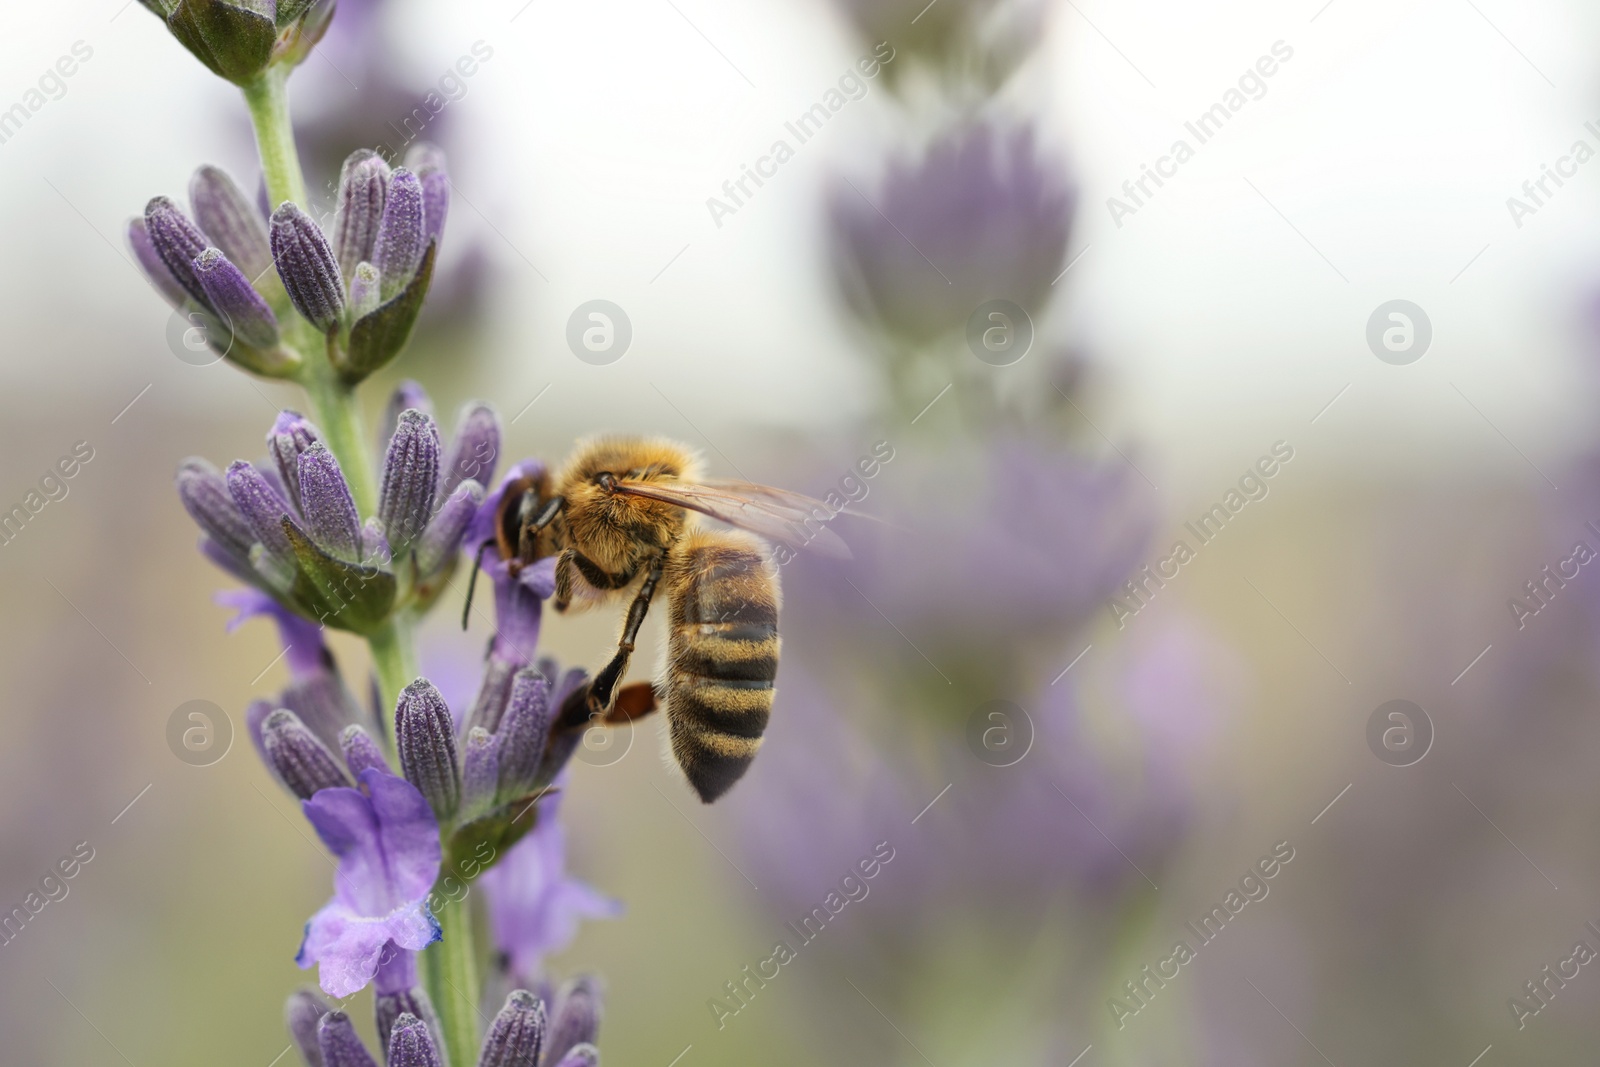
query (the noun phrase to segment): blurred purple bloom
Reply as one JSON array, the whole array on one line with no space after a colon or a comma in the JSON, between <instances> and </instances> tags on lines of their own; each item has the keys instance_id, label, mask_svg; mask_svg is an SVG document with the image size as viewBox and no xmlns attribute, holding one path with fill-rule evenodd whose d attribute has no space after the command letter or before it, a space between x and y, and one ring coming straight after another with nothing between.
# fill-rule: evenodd
<instances>
[{"instance_id":1,"label":"blurred purple bloom","mask_svg":"<svg viewBox=\"0 0 1600 1067\"><path fill-rule=\"evenodd\" d=\"M1122 463L1108 467L1049 442L1011 438L986 447L916 454L904 449L885 465L862 509L888 523L866 523L842 515L830 524L849 543L856 561L840 565L802 552L796 564L808 580L786 584L795 608L807 611L824 592L833 612L848 604L853 615L865 597L914 637L969 645L972 632L1003 634L1043 627L1059 630L1096 612L1142 557L1151 527L1151 504Z\"/></svg>"},{"instance_id":2,"label":"blurred purple bloom","mask_svg":"<svg viewBox=\"0 0 1600 1067\"><path fill-rule=\"evenodd\" d=\"M830 194L834 256L844 295L852 310L868 324L919 345L963 329L973 310L989 299L1007 299L1038 315L1060 268L1067 245L1076 195L1056 167L1040 156L1032 129L982 122L942 135L918 161L892 163L879 189L864 191L845 183Z\"/></svg>"},{"instance_id":3,"label":"blurred purple bloom","mask_svg":"<svg viewBox=\"0 0 1600 1067\"><path fill-rule=\"evenodd\" d=\"M326 788L301 805L325 845L339 857L333 898L309 920L297 962L303 969L318 964L320 986L330 996L345 998L363 987L375 977L386 949L421 950L441 937L441 931L426 902L442 862L438 825L425 798L409 781L371 768L361 773L361 788Z\"/></svg>"},{"instance_id":4,"label":"blurred purple bloom","mask_svg":"<svg viewBox=\"0 0 1600 1067\"><path fill-rule=\"evenodd\" d=\"M545 955L561 951L574 940L580 920L617 917L623 911L621 904L566 873L566 834L558 818L559 793L539 802L536 827L479 878L487 896L490 924L497 948L507 956L513 974L524 979L539 975Z\"/></svg>"}]
</instances>

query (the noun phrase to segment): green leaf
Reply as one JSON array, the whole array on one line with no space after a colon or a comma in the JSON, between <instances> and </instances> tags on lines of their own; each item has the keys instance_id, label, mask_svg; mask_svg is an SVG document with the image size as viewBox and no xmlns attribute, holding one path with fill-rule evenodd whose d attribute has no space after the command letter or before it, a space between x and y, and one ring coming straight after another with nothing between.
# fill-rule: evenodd
<instances>
[{"instance_id":1,"label":"green leaf","mask_svg":"<svg viewBox=\"0 0 1600 1067\"><path fill-rule=\"evenodd\" d=\"M311 7L315 0L279 0L276 13L277 25L280 30L286 27L298 19Z\"/></svg>"},{"instance_id":2,"label":"green leaf","mask_svg":"<svg viewBox=\"0 0 1600 1067\"><path fill-rule=\"evenodd\" d=\"M416 273L405 289L357 321L351 329L343 360L339 363L339 370L345 382L351 384L358 383L393 360L406 344L419 314L430 282L437 251L437 242L430 242Z\"/></svg>"},{"instance_id":3,"label":"green leaf","mask_svg":"<svg viewBox=\"0 0 1600 1067\"><path fill-rule=\"evenodd\" d=\"M241 85L257 76L269 63L277 36L270 0L181 0L166 18L169 29L180 42L217 75Z\"/></svg>"},{"instance_id":4,"label":"green leaf","mask_svg":"<svg viewBox=\"0 0 1600 1067\"><path fill-rule=\"evenodd\" d=\"M537 801L555 791L547 788L517 799L459 827L450 838L448 844L448 857L453 868L459 868L460 861L474 856L482 864L483 846L488 845L491 857L499 858L537 825L538 815ZM493 860L484 866L492 866Z\"/></svg>"},{"instance_id":5,"label":"green leaf","mask_svg":"<svg viewBox=\"0 0 1600 1067\"><path fill-rule=\"evenodd\" d=\"M286 516L282 523L300 565L290 595L315 618L328 625L365 635L374 632L387 621L395 601L397 584L394 575L375 567L364 566L336 559L319 548Z\"/></svg>"}]
</instances>

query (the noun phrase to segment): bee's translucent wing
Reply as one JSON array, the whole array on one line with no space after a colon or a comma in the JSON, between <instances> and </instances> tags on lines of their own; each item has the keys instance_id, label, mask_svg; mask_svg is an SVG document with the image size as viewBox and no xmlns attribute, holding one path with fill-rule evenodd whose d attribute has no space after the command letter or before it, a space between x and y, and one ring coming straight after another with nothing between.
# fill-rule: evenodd
<instances>
[{"instance_id":1,"label":"bee's translucent wing","mask_svg":"<svg viewBox=\"0 0 1600 1067\"><path fill-rule=\"evenodd\" d=\"M819 501L804 495L753 483L723 482L712 484L677 481L648 481L620 480L615 483L617 491L660 501L707 515L718 520L796 549L812 549L829 556L850 558L849 548L827 525L838 512Z\"/></svg>"}]
</instances>

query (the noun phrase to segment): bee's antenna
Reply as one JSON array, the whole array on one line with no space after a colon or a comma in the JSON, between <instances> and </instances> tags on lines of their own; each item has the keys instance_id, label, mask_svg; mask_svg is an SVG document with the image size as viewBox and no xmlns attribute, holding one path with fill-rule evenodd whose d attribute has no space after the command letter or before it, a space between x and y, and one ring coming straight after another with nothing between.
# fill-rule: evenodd
<instances>
[{"instance_id":1,"label":"bee's antenna","mask_svg":"<svg viewBox=\"0 0 1600 1067\"><path fill-rule=\"evenodd\" d=\"M481 543L475 555L474 563L464 607L462 619L462 627L464 631L468 629L470 613L475 589L475 585L481 566L481 558L486 548L495 543L491 538Z\"/></svg>"}]
</instances>

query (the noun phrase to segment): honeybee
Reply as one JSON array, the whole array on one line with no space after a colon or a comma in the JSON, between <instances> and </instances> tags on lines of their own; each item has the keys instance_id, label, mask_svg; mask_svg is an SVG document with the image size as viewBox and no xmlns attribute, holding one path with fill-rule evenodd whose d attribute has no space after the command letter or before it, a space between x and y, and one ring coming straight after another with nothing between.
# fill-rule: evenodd
<instances>
[{"instance_id":1,"label":"honeybee","mask_svg":"<svg viewBox=\"0 0 1600 1067\"><path fill-rule=\"evenodd\" d=\"M563 613L631 598L615 654L594 677L582 699L582 714L591 721L635 718L654 709L654 695L662 698L672 755L699 797L708 804L724 794L745 772L759 748L771 712L779 654L780 582L768 541L848 556L843 540L824 525L836 510L806 496L753 483L705 480L695 454L685 446L670 440L603 437L581 442L553 480L546 475L511 486L504 498L491 544L515 571L549 555L557 556L553 607ZM668 628L661 680L654 689L631 686L617 691L654 596L664 586L668 604ZM700 527L696 512L738 529ZM569 728L577 704L561 711Z\"/></svg>"}]
</instances>

